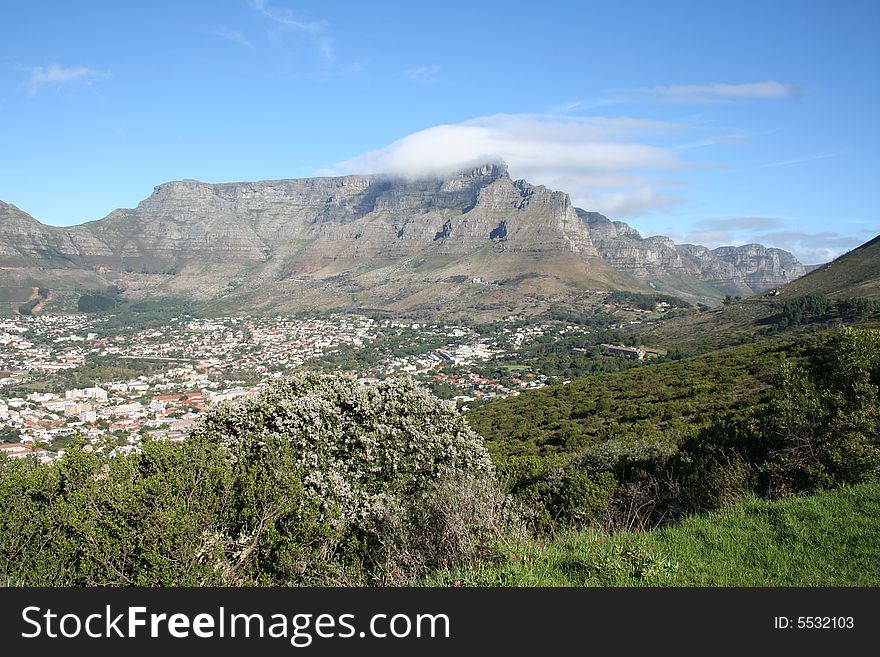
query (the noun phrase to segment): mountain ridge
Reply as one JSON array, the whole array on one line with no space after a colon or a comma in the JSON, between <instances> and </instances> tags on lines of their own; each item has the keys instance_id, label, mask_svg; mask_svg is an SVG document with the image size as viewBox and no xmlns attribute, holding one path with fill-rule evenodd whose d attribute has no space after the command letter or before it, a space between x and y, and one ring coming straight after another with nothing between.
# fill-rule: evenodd
<instances>
[{"instance_id":1,"label":"mountain ridge","mask_svg":"<svg viewBox=\"0 0 880 657\"><path fill-rule=\"evenodd\" d=\"M46 226L12 204L0 204L0 282L7 290L69 275L80 289L116 286L133 298L189 296L203 301L221 299L263 310L275 307L285 310L371 305L395 310L427 309L452 302L462 308L483 304L513 307L526 298L543 304L590 289L620 289L671 293L692 301L718 301L726 294L748 295L793 280L804 273L804 267L788 252L756 245L710 249L696 245L677 245L663 236L643 237L627 224L574 207L568 194L511 178L503 162L469 168L443 178L402 179L380 174L210 184L191 179L162 183L134 208L120 208L100 219L69 227Z\"/></svg>"}]
</instances>

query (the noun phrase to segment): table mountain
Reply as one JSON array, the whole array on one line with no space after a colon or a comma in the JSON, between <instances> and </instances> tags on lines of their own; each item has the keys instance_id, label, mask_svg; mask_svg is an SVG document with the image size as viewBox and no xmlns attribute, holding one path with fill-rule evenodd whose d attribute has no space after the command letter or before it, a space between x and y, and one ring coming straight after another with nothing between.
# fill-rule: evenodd
<instances>
[{"instance_id":1,"label":"table mountain","mask_svg":"<svg viewBox=\"0 0 880 657\"><path fill-rule=\"evenodd\" d=\"M116 286L131 298L182 297L239 310L285 310L370 307L400 311L479 310L504 312L545 305L587 290L658 290L693 301L715 302L726 294L749 295L802 276L804 268L790 253L757 245L713 249L691 245L677 245L665 237L642 238L634 228L573 206L567 194L511 178L504 164L486 164L442 178L412 180L381 175L334 177L219 184L185 180L162 184L134 209L119 209L100 220L66 228L45 226L16 207L0 201L0 284L12 305L34 286L48 285L60 293Z\"/></svg>"}]
</instances>

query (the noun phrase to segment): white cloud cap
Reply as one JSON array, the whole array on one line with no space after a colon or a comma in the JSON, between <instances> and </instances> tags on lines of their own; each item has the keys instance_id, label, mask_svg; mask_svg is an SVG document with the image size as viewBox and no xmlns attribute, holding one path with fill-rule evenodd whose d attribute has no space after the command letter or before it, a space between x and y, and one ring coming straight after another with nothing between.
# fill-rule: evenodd
<instances>
[{"instance_id":1,"label":"white cloud cap","mask_svg":"<svg viewBox=\"0 0 880 657\"><path fill-rule=\"evenodd\" d=\"M674 149L645 143L645 139L686 129L674 123L638 119L526 114L499 114L469 120L461 123L436 126L408 135L383 148L368 152L337 164L330 170L342 173L386 173L411 179L446 175L460 169L480 163L505 161L513 177L569 192L577 205L618 216L630 216L669 207L678 200L659 189L667 183L645 174L678 169L684 166Z\"/></svg>"}]
</instances>

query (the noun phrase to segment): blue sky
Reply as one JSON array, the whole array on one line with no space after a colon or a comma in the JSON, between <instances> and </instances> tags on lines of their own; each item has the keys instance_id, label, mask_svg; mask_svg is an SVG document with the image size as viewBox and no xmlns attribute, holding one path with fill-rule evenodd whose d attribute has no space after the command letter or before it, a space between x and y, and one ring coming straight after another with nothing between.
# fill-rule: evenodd
<instances>
[{"instance_id":1,"label":"blue sky","mask_svg":"<svg viewBox=\"0 0 880 657\"><path fill-rule=\"evenodd\" d=\"M0 4L0 153L0 197L48 224L67 225L103 217L117 207L133 207L159 183L184 178L220 182L382 171L409 176L434 174L477 159L504 158L513 176L569 192L577 205L626 221L643 232L713 246L756 241L794 251L806 264L828 260L880 233L880 139L876 127L880 97L880 3L871 1L601 2L313 2L294 0L187 2L46 2L30 0Z\"/></svg>"}]
</instances>

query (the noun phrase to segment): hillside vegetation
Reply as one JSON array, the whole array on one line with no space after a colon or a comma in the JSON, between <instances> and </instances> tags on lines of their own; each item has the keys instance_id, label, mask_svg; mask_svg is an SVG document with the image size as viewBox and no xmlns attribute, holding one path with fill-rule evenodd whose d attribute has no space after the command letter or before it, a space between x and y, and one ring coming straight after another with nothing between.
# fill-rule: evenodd
<instances>
[{"instance_id":1,"label":"hillside vegetation","mask_svg":"<svg viewBox=\"0 0 880 657\"><path fill-rule=\"evenodd\" d=\"M147 441L139 454L117 454L109 445L74 443L54 466L0 456L0 584L34 586L383 585L421 582L497 584L762 583L875 583L877 487L868 488L864 504L840 492L827 507L820 501L769 506L755 498L785 498L874 482L880 473L880 330L845 328L798 341L748 346L686 360L603 375L502 401L465 415L405 379L368 384L336 376L300 375L272 382L259 396L210 410L184 442ZM492 456L468 422L468 416L486 433ZM835 533L847 544L828 547L828 536ZM707 525L687 518L715 513Z\"/></svg>"},{"instance_id":2,"label":"hillside vegetation","mask_svg":"<svg viewBox=\"0 0 880 657\"><path fill-rule=\"evenodd\" d=\"M676 362L598 376L494 402L471 412L468 418L485 437L506 489L531 510L534 526L544 531L601 524L608 530L649 529L693 514L714 510L750 496L779 497L870 480L880 474L880 330L845 328L794 342L778 342L730 349Z\"/></svg>"},{"instance_id":3,"label":"hillside vegetation","mask_svg":"<svg viewBox=\"0 0 880 657\"><path fill-rule=\"evenodd\" d=\"M781 340L725 349L716 353L624 371L581 378L564 385L553 386L492 402L468 412L469 423L484 437L491 452L497 456L540 455L574 451L612 439L623 442L650 441L676 444L710 422L719 414L746 410L765 400L763 394L774 373L786 357L807 346Z\"/></svg>"},{"instance_id":4,"label":"hillside vegetation","mask_svg":"<svg viewBox=\"0 0 880 657\"><path fill-rule=\"evenodd\" d=\"M753 342L784 332L796 334L820 328L835 328L845 324L864 323L875 326L880 325L880 235L878 237L780 288L744 299L727 298L721 306L651 326L639 326L632 328L645 342L689 354L702 353L733 345ZM798 308L814 312L795 312Z\"/></svg>"},{"instance_id":5,"label":"hillside vegetation","mask_svg":"<svg viewBox=\"0 0 880 657\"><path fill-rule=\"evenodd\" d=\"M14 460L0 456L0 497L5 501L0 520L0 584L31 586L151 586L384 584L408 581L428 568L472 558L496 532L516 535L516 526L508 523L505 498L498 489L493 466L479 438L453 409L406 381L390 381L367 387L347 379L311 375L293 377L276 383L256 399L215 409L185 442L148 442L140 454L122 455L88 445L72 446L58 464L46 467L31 459Z\"/></svg>"}]
</instances>

